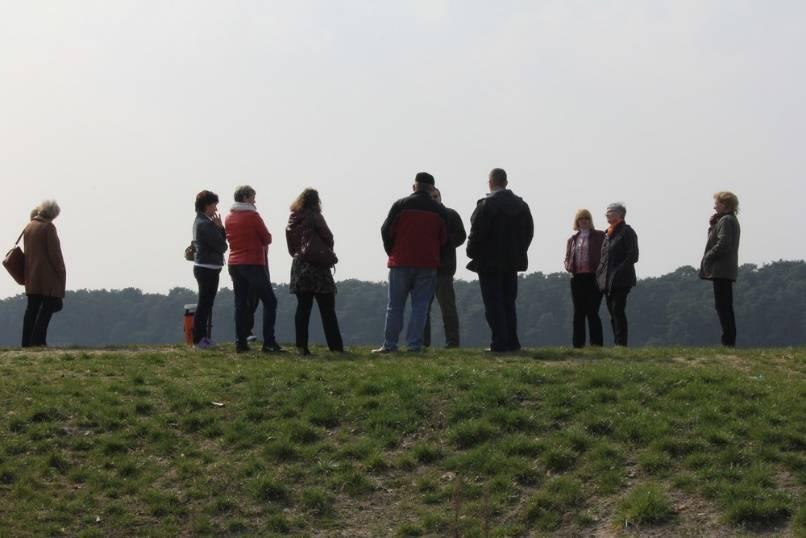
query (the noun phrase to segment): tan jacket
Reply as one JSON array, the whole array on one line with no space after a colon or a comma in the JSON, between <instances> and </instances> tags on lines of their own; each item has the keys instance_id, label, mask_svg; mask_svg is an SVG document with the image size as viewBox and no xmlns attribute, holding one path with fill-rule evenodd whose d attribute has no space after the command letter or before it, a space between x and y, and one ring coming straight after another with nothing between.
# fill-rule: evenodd
<instances>
[{"instance_id":1,"label":"tan jacket","mask_svg":"<svg viewBox=\"0 0 806 538\"><path fill-rule=\"evenodd\" d=\"M37 216L26 226L23 237L25 258L25 282L26 294L35 294L61 298L65 297L66 277L66 271L56 228L50 220Z\"/></svg>"}]
</instances>

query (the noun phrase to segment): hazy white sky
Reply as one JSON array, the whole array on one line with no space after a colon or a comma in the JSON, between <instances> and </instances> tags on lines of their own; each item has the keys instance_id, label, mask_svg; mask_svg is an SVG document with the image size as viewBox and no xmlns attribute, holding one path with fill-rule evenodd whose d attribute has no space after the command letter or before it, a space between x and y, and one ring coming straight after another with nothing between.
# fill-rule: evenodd
<instances>
[{"instance_id":1,"label":"hazy white sky","mask_svg":"<svg viewBox=\"0 0 806 538\"><path fill-rule=\"evenodd\" d=\"M530 271L559 272L574 210L589 207L601 228L606 204L623 200L640 242L639 277L654 276L700 261L714 190L734 190L741 200L741 263L804 258L802 233L806 128L806 3L799 1L686 0L664 1L289 1L0 1L0 180L6 204L0 215L1 242L10 247L37 201L54 197L63 207L57 223L68 267L68 289L137 287L162 293L175 286L195 287L191 266L181 255L190 239L195 192L207 188L219 193L225 214L235 185L249 183L258 190L258 206L275 238L269 257L273 281L287 282L290 263L283 235L290 201L307 185L319 189L340 258L336 278L386 279L385 258L378 230L392 201L408 193L413 175L422 169L434 174L446 204L460 211L467 227L476 199L485 194L487 170L498 165L509 171L511 188L531 205L537 231L530 253ZM21 292L9 277L1 277L0 298Z\"/></svg>"}]
</instances>

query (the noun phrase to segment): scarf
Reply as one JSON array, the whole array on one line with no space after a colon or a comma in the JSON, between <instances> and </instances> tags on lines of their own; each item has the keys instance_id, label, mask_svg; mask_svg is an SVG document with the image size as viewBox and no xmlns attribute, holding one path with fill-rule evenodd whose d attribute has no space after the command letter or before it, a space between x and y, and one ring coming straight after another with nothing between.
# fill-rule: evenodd
<instances>
[{"instance_id":1,"label":"scarf","mask_svg":"<svg viewBox=\"0 0 806 538\"><path fill-rule=\"evenodd\" d=\"M617 223L613 225L610 225L607 230L607 235L608 237L612 237L616 230L624 221L622 220Z\"/></svg>"},{"instance_id":2,"label":"scarf","mask_svg":"<svg viewBox=\"0 0 806 538\"><path fill-rule=\"evenodd\" d=\"M257 211L255 205L253 204L241 202L236 202L231 206L231 211L235 212L238 211Z\"/></svg>"}]
</instances>

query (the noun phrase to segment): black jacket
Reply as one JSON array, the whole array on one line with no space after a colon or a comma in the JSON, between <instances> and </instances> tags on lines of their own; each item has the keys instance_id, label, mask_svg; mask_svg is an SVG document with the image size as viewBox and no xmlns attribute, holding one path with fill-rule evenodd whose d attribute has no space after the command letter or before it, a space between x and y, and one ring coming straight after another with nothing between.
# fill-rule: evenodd
<instances>
[{"instance_id":1,"label":"black jacket","mask_svg":"<svg viewBox=\"0 0 806 538\"><path fill-rule=\"evenodd\" d=\"M460 215L454 210L446 207L447 219L447 228L448 240L447 244L443 246L440 258L440 266L438 270L438 275L455 275L456 269L456 249L465 242L467 235Z\"/></svg>"},{"instance_id":2,"label":"black jacket","mask_svg":"<svg viewBox=\"0 0 806 538\"><path fill-rule=\"evenodd\" d=\"M528 205L510 190L503 190L490 195L478 201L477 206L471 217L471 228L467 244L467 255L471 260L467 267L470 271L481 272L494 272L525 271L528 267L527 251L534 234L533 220Z\"/></svg>"},{"instance_id":3,"label":"black jacket","mask_svg":"<svg viewBox=\"0 0 806 538\"><path fill-rule=\"evenodd\" d=\"M212 220L202 213L197 213L193 226L193 243L196 249L194 261L197 264L224 266L224 254L228 248L224 227L220 228L213 223Z\"/></svg>"},{"instance_id":4,"label":"black jacket","mask_svg":"<svg viewBox=\"0 0 806 538\"><path fill-rule=\"evenodd\" d=\"M602 292L608 292L613 289L620 288L633 288L636 284L636 276L634 264L638 262L639 254L637 234L630 226L623 222L615 228L612 236L606 236L602 245L600 262L596 271L597 285Z\"/></svg>"}]
</instances>

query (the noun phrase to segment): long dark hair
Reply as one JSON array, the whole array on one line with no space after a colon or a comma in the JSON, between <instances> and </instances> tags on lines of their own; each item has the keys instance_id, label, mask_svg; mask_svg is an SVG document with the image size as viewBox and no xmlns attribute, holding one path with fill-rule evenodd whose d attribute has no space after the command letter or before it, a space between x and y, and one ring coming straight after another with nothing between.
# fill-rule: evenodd
<instances>
[{"instance_id":1,"label":"long dark hair","mask_svg":"<svg viewBox=\"0 0 806 538\"><path fill-rule=\"evenodd\" d=\"M305 210L312 210L319 211L321 208L321 203L318 191L311 188L306 188L294 201L289 208L293 212L299 212Z\"/></svg>"}]
</instances>

